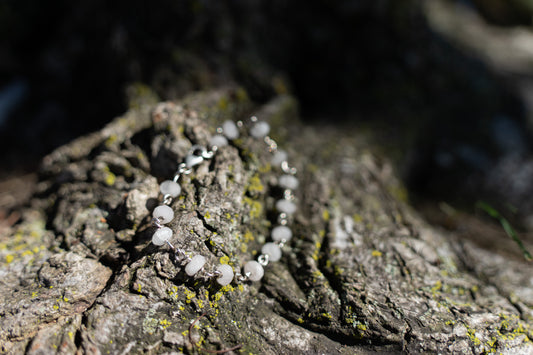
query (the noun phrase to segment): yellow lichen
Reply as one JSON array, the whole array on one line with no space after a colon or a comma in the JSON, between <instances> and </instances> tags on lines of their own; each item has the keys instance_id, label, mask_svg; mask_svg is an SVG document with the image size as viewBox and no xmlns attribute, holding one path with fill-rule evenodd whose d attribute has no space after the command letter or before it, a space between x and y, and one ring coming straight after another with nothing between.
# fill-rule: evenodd
<instances>
[{"instance_id":1,"label":"yellow lichen","mask_svg":"<svg viewBox=\"0 0 533 355\"><path fill-rule=\"evenodd\" d=\"M312 282L315 283L320 279L323 279L324 277L321 271L319 270L315 270L315 271L311 273L312 277Z\"/></svg>"},{"instance_id":2,"label":"yellow lichen","mask_svg":"<svg viewBox=\"0 0 533 355\"><path fill-rule=\"evenodd\" d=\"M30 255L31 255L35 254L30 250L25 250L21 255L22 257Z\"/></svg>"},{"instance_id":3,"label":"yellow lichen","mask_svg":"<svg viewBox=\"0 0 533 355\"><path fill-rule=\"evenodd\" d=\"M104 143L107 148L111 148L117 140L118 139L117 135L113 135L115 134L111 135L105 140L105 143Z\"/></svg>"},{"instance_id":4,"label":"yellow lichen","mask_svg":"<svg viewBox=\"0 0 533 355\"><path fill-rule=\"evenodd\" d=\"M110 186L114 185L116 178L115 174L114 174L110 171L108 167L104 170L106 174L105 176L105 180L104 180L107 185Z\"/></svg>"},{"instance_id":5,"label":"yellow lichen","mask_svg":"<svg viewBox=\"0 0 533 355\"><path fill-rule=\"evenodd\" d=\"M321 246L321 244L318 240L316 243L315 241L315 249L312 255L312 258L316 261L318 261L319 257L320 250Z\"/></svg>"},{"instance_id":6,"label":"yellow lichen","mask_svg":"<svg viewBox=\"0 0 533 355\"><path fill-rule=\"evenodd\" d=\"M229 103L227 98L225 97L221 97L218 102L218 109L222 111L223 111L227 110Z\"/></svg>"},{"instance_id":7,"label":"yellow lichen","mask_svg":"<svg viewBox=\"0 0 533 355\"><path fill-rule=\"evenodd\" d=\"M9 264L10 263L14 260L14 256L10 254L7 254L5 258L7 263Z\"/></svg>"},{"instance_id":8,"label":"yellow lichen","mask_svg":"<svg viewBox=\"0 0 533 355\"><path fill-rule=\"evenodd\" d=\"M260 193L264 191L264 187L262 183L258 174L254 174L249 180L248 191L252 193Z\"/></svg>"},{"instance_id":9,"label":"yellow lichen","mask_svg":"<svg viewBox=\"0 0 533 355\"><path fill-rule=\"evenodd\" d=\"M382 252L381 252L377 250L373 250L371 254L374 257L380 257L382 256Z\"/></svg>"},{"instance_id":10,"label":"yellow lichen","mask_svg":"<svg viewBox=\"0 0 533 355\"><path fill-rule=\"evenodd\" d=\"M477 346L481 344L481 340L476 336L476 330L467 326L467 335L475 346Z\"/></svg>"},{"instance_id":11,"label":"yellow lichen","mask_svg":"<svg viewBox=\"0 0 533 355\"><path fill-rule=\"evenodd\" d=\"M327 222L329 221L330 217L330 215L329 210L325 209L322 213L322 219Z\"/></svg>"},{"instance_id":12,"label":"yellow lichen","mask_svg":"<svg viewBox=\"0 0 533 355\"><path fill-rule=\"evenodd\" d=\"M246 231L243 236L243 242L246 243L250 243L250 242L255 240L255 238L253 234L250 230L246 230Z\"/></svg>"},{"instance_id":13,"label":"yellow lichen","mask_svg":"<svg viewBox=\"0 0 533 355\"><path fill-rule=\"evenodd\" d=\"M185 288L184 293L186 297L186 303L190 303L192 299L194 299L196 297L196 293L192 291L188 290L190 289L186 289Z\"/></svg>"},{"instance_id":14,"label":"yellow lichen","mask_svg":"<svg viewBox=\"0 0 533 355\"><path fill-rule=\"evenodd\" d=\"M441 287L443 286L441 281L439 279L431 289L432 294L433 293L435 293L443 288Z\"/></svg>"},{"instance_id":15,"label":"yellow lichen","mask_svg":"<svg viewBox=\"0 0 533 355\"><path fill-rule=\"evenodd\" d=\"M169 326L173 323L165 319L162 320L159 320L159 325L160 329L164 330L165 329L169 327Z\"/></svg>"},{"instance_id":16,"label":"yellow lichen","mask_svg":"<svg viewBox=\"0 0 533 355\"><path fill-rule=\"evenodd\" d=\"M246 206L247 205L250 211L250 216L252 219L256 219L261 217L263 211L263 207L261 203L247 196L243 198L243 201Z\"/></svg>"},{"instance_id":17,"label":"yellow lichen","mask_svg":"<svg viewBox=\"0 0 533 355\"><path fill-rule=\"evenodd\" d=\"M270 163L266 163L265 165L259 167L259 173L264 174L270 172L272 169L272 167Z\"/></svg>"}]
</instances>

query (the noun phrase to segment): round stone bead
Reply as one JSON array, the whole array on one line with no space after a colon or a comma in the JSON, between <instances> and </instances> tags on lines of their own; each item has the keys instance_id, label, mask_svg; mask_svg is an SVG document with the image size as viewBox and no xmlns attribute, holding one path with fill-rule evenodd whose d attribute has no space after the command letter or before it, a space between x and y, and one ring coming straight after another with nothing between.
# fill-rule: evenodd
<instances>
[{"instance_id":1,"label":"round stone bead","mask_svg":"<svg viewBox=\"0 0 533 355\"><path fill-rule=\"evenodd\" d=\"M238 138L239 136L239 130L237 126L234 121L228 120L222 124L223 135L224 134L225 135L227 139L233 140Z\"/></svg>"},{"instance_id":2,"label":"round stone bead","mask_svg":"<svg viewBox=\"0 0 533 355\"><path fill-rule=\"evenodd\" d=\"M165 224L171 222L174 217L174 212L171 207L170 207L166 205L161 205L157 207L156 207L153 212L153 216L154 218L158 218L161 224Z\"/></svg>"},{"instance_id":3,"label":"round stone bead","mask_svg":"<svg viewBox=\"0 0 533 355\"><path fill-rule=\"evenodd\" d=\"M277 226L273 228L271 232L271 236L272 240L277 241L283 241L281 240L289 241L292 237L292 232L290 228L286 226Z\"/></svg>"},{"instance_id":4,"label":"round stone bead","mask_svg":"<svg viewBox=\"0 0 533 355\"><path fill-rule=\"evenodd\" d=\"M164 195L169 195L172 197L177 197L181 192L181 188L179 184L171 180L165 180L167 181L163 181L160 185L160 192Z\"/></svg>"},{"instance_id":5,"label":"round stone bead","mask_svg":"<svg viewBox=\"0 0 533 355\"><path fill-rule=\"evenodd\" d=\"M229 145L228 144L227 138L222 135L213 135L209 142L210 147L216 146L218 148Z\"/></svg>"},{"instance_id":6,"label":"round stone bead","mask_svg":"<svg viewBox=\"0 0 533 355\"><path fill-rule=\"evenodd\" d=\"M171 229L167 227L161 227L163 228L158 228L155 232L152 237L152 243L155 245L160 246L164 244L171 238L173 233Z\"/></svg>"},{"instance_id":7,"label":"round stone bead","mask_svg":"<svg viewBox=\"0 0 533 355\"><path fill-rule=\"evenodd\" d=\"M280 260L282 253L281 248L277 244L269 242L264 244L261 250L261 253L269 256L269 261L275 262Z\"/></svg>"},{"instance_id":8,"label":"round stone bead","mask_svg":"<svg viewBox=\"0 0 533 355\"><path fill-rule=\"evenodd\" d=\"M206 258L204 256L200 255L195 255L191 260L185 267L185 271L188 276L194 276L198 271L202 269L206 262Z\"/></svg>"},{"instance_id":9,"label":"round stone bead","mask_svg":"<svg viewBox=\"0 0 533 355\"><path fill-rule=\"evenodd\" d=\"M234 275L234 274L233 270L231 266L226 264L220 264L216 269L217 271L221 273L221 274L217 279L217 281L221 286L225 286L231 283L233 279Z\"/></svg>"},{"instance_id":10,"label":"round stone bead","mask_svg":"<svg viewBox=\"0 0 533 355\"><path fill-rule=\"evenodd\" d=\"M280 187L288 189L294 190L298 187L299 183L298 179L295 176L286 174L288 175L281 175L278 182Z\"/></svg>"},{"instance_id":11,"label":"round stone bead","mask_svg":"<svg viewBox=\"0 0 533 355\"><path fill-rule=\"evenodd\" d=\"M288 214L286 215L291 215L295 213L297 208L295 204L291 201L285 199L281 199L276 202L276 209L280 212Z\"/></svg>"},{"instance_id":12,"label":"round stone bead","mask_svg":"<svg viewBox=\"0 0 533 355\"><path fill-rule=\"evenodd\" d=\"M276 166L280 166L284 161L287 161L288 155L284 150L277 150L273 155L271 159L271 161L272 165Z\"/></svg>"},{"instance_id":13,"label":"round stone bead","mask_svg":"<svg viewBox=\"0 0 533 355\"><path fill-rule=\"evenodd\" d=\"M270 125L266 122L262 121L258 121L260 122L256 122L251 128L250 131L250 135L254 137L255 138L262 138L269 134L270 129Z\"/></svg>"},{"instance_id":14,"label":"round stone bead","mask_svg":"<svg viewBox=\"0 0 533 355\"><path fill-rule=\"evenodd\" d=\"M256 261L252 260L245 263L244 268L244 272L245 274L249 273L249 279L252 281L260 281L264 274L264 270L262 266Z\"/></svg>"}]
</instances>

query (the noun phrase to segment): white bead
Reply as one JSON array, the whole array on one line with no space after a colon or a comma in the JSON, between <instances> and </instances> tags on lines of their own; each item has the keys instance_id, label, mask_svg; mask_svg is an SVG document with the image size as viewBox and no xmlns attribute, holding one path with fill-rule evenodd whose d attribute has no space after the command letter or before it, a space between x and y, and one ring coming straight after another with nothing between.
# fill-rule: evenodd
<instances>
[{"instance_id":1,"label":"white bead","mask_svg":"<svg viewBox=\"0 0 533 355\"><path fill-rule=\"evenodd\" d=\"M229 145L228 144L227 138L222 135L215 135L213 136L212 136L209 142L210 147L216 146L218 148Z\"/></svg>"},{"instance_id":2,"label":"white bead","mask_svg":"<svg viewBox=\"0 0 533 355\"><path fill-rule=\"evenodd\" d=\"M228 139L232 140L237 139L239 136L239 130L237 126L234 121L228 120L222 124L223 135L224 134Z\"/></svg>"},{"instance_id":3,"label":"white bead","mask_svg":"<svg viewBox=\"0 0 533 355\"><path fill-rule=\"evenodd\" d=\"M217 281L220 285L225 286L231 283L233 279L234 275L234 274L233 270L231 266L226 264L222 264L218 266L216 270L222 274L217 278Z\"/></svg>"},{"instance_id":4,"label":"white bead","mask_svg":"<svg viewBox=\"0 0 533 355\"><path fill-rule=\"evenodd\" d=\"M166 243L172 236L172 231L170 228L166 227L162 227L158 229L157 229L153 235L152 238L152 243L155 245L160 246Z\"/></svg>"},{"instance_id":5,"label":"white bead","mask_svg":"<svg viewBox=\"0 0 533 355\"><path fill-rule=\"evenodd\" d=\"M278 184L283 188L294 190L298 187L299 183L298 179L295 176L291 175L281 175L279 179Z\"/></svg>"},{"instance_id":6,"label":"white bead","mask_svg":"<svg viewBox=\"0 0 533 355\"><path fill-rule=\"evenodd\" d=\"M171 222L174 217L174 212L171 207L170 207L166 205L161 205L157 207L156 207L153 212L153 216L154 218L158 218L161 224L165 224Z\"/></svg>"},{"instance_id":7,"label":"white bead","mask_svg":"<svg viewBox=\"0 0 533 355\"><path fill-rule=\"evenodd\" d=\"M244 272L245 274L249 273L249 277L248 278L252 281L258 281L262 278L264 274L264 270L262 266L256 261L251 260L251 261L246 262L244 266Z\"/></svg>"},{"instance_id":8,"label":"white bead","mask_svg":"<svg viewBox=\"0 0 533 355\"><path fill-rule=\"evenodd\" d=\"M288 214L286 215L291 215L295 213L297 208L295 204L291 201L285 199L281 199L276 202L276 209L280 212Z\"/></svg>"},{"instance_id":9,"label":"white bead","mask_svg":"<svg viewBox=\"0 0 533 355\"><path fill-rule=\"evenodd\" d=\"M177 197L181 192L181 188L179 184L171 180L165 180L167 181L163 181L160 185L160 192L164 195L168 194L169 195L173 197Z\"/></svg>"},{"instance_id":10,"label":"white bead","mask_svg":"<svg viewBox=\"0 0 533 355\"><path fill-rule=\"evenodd\" d=\"M281 248L277 244L269 242L269 243L264 244L261 250L261 253L269 256L269 261L275 262L280 260L282 253Z\"/></svg>"},{"instance_id":11,"label":"white bead","mask_svg":"<svg viewBox=\"0 0 533 355\"><path fill-rule=\"evenodd\" d=\"M288 155L285 151L281 150L277 150L273 155L271 159L271 161L272 165L276 166L280 166L284 161L287 161Z\"/></svg>"},{"instance_id":12,"label":"white bead","mask_svg":"<svg viewBox=\"0 0 533 355\"><path fill-rule=\"evenodd\" d=\"M190 168L199 164L203 162L204 158L201 156L190 154L191 155L187 155L185 159L185 163L188 168Z\"/></svg>"},{"instance_id":13,"label":"white bead","mask_svg":"<svg viewBox=\"0 0 533 355\"><path fill-rule=\"evenodd\" d=\"M195 255L191 260L185 267L185 271L188 276L192 276L196 274L198 271L202 269L206 262L206 258L204 256L200 255Z\"/></svg>"},{"instance_id":14,"label":"white bead","mask_svg":"<svg viewBox=\"0 0 533 355\"><path fill-rule=\"evenodd\" d=\"M252 126L250 130L250 134L255 138L262 138L269 134L270 129L270 125L266 122L262 121L259 121Z\"/></svg>"},{"instance_id":15,"label":"white bead","mask_svg":"<svg viewBox=\"0 0 533 355\"><path fill-rule=\"evenodd\" d=\"M272 240L277 241L283 241L281 240L289 241L292 237L292 232L290 228L286 226L277 226L271 230L271 236Z\"/></svg>"}]
</instances>

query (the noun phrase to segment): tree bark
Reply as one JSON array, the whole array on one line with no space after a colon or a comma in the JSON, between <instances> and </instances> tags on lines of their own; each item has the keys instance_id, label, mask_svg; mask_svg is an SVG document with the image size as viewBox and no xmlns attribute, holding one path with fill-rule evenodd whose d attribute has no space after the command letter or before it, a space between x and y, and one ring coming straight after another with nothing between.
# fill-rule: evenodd
<instances>
[{"instance_id":1,"label":"tree bark","mask_svg":"<svg viewBox=\"0 0 533 355\"><path fill-rule=\"evenodd\" d=\"M228 352L263 354L286 353L338 353L401 352L478 353L483 352L532 353L533 287L531 264L488 250L425 223L406 203L406 194L389 162L374 155L363 133L344 127L304 126L298 120L296 100L283 95L262 106L255 106L241 89L229 88L193 95L175 103L168 102L132 110L100 130L61 147L44 159L36 192L19 220L1 239L0 345L3 352L37 354L66 353L200 353L241 347ZM293 225L294 237L286 246L281 261L267 265L263 281L219 287L211 280L186 277L183 265L174 261L168 248L151 245L151 211L158 202L158 182L170 178L192 144L205 144L221 121L243 119L253 114L271 124L274 138L289 152L290 160L299 170L298 212ZM175 233L171 242L190 253L204 255L213 266L223 257L235 268L250 260L268 237L278 172L268 165L269 154L262 142L245 137L220 150L213 159L181 179L182 195L172 204L176 217L170 226Z\"/></svg>"}]
</instances>

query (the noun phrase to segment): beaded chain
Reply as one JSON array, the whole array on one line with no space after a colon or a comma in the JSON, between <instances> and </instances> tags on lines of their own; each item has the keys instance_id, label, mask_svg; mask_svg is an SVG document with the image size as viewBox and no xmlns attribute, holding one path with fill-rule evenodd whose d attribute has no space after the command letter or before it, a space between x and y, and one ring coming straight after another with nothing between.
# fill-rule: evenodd
<instances>
[{"instance_id":1,"label":"beaded chain","mask_svg":"<svg viewBox=\"0 0 533 355\"><path fill-rule=\"evenodd\" d=\"M297 209L294 199L294 191L298 186L299 182L295 175L298 170L287 163L287 153L279 149L277 143L268 134L270 130L269 124L252 116L248 122L241 122L225 121L217 130L217 134L213 135L209 141L208 148L198 145L193 145L184 159L180 164L172 180L163 181L160 185L160 191L162 195L162 204L154 209L152 215L152 224L157 228L152 237L152 243L157 246L168 245L175 257L175 261L185 265L185 273L190 277L198 275L202 269L205 276L215 278L218 283L223 286L230 284L233 280L237 282L261 280L264 274L264 267L271 262L276 262L281 258L283 246L292 238L292 231L289 227L289 222ZM209 269L214 271L206 271L207 258L199 254L189 257L185 251L172 245L169 241L173 234L172 230L164 225L172 221L174 217L174 211L170 206L175 198L181 194L180 176L190 174L194 167L209 159L213 158L218 150L246 133L244 128L248 128L247 134L253 137L264 141L271 155L271 165L280 169L282 174L278 179L277 184L283 191L283 196L275 204L278 225L271 229L271 241L264 244L261 249L261 253L256 260L247 261L241 271L234 272L233 268L227 264L219 264Z\"/></svg>"}]
</instances>

